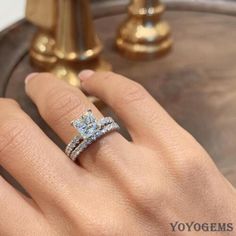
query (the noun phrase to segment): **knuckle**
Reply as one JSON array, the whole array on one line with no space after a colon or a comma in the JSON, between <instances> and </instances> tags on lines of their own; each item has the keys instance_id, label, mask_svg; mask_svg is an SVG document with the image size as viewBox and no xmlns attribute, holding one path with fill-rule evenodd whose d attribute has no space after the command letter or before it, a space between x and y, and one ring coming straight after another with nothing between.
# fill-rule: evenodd
<instances>
[{"instance_id":1,"label":"knuckle","mask_svg":"<svg viewBox=\"0 0 236 236\"><path fill-rule=\"evenodd\" d=\"M162 205L166 205L162 202L165 202L167 198L166 197L165 191L162 191L162 188L158 184L153 181L153 178L150 177L150 180L136 182L135 184L133 183L131 184L129 194L130 192L130 197L135 206L142 209L146 209L147 213L148 211L150 212L154 210Z\"/></svg>"},{"instance_id":2,"label":"knuckle","mask_svg":"<svg viewBox=\"0 0 236 236\"><path fill-rule=\"evenodd\" d=\"M102 79L104 80L110 80L117 76L116 74L110 71L106 72L97 72L98 77L104 78Z\"/></svg>"},{"instance_id":3,"label":"knuckle","mask_svg":"<svg viewBox=\"0 0 236 236\"><path fill-rule=\"evenodd\" d=\"M26 129L24 128L28 125L24 123L26 123L23 119L19 118L11 118L11 120L9 120L0 125L0 153L4 154L9 152L10 149L11 151L13 146L14 148L14 149L21 144L23 140L27 139L28 135Z\"/></svg>"},{"instance_id":4,"label":"knuckle","mask_svg":"<svg viewBox=\"0 0 236 236\"><path fill-rule=\"evenodd\" d=\"M207 161L205 158L205 157L195 155L193 156L188 156L187 158L183 158L183 159L180 164L179 171L178 171L183 178L187 180L192 179L192 180L196 178L197 179L199 180L199 177L205 175L204 173L207 173Z\"/></svg>"},{"instance_id":5,"label":"knuckle","mask_svg":"<svg viewBox=\"0 0 236 236\"><path fill-rule=\"evenodd\" d=\"M191 190L197 193L201 194L202 192L202 186L203 182L206 188L211 188L212 186L212 178L215 168L215 167L211 161L205 156L200 156L196 155L182 160L181 159L181 163L178 163L178 164L174 180L175 181L175 185L182 191L187 191L185 190L189 188L189 183L191 183ZM178 177L177 179L176 177L176 173Z\"/></svg>"},{"instance_id":6,"label":"knuckle","mask_svg":"<svg viewBox=\"0 0 236 236\"><path fill-rule=\"evenodd\" d=\"M157 128L160 124L161 119L159 113L154 109L156 108L146 106L148 107L148 112L145 113L146 117L149 121L149 124L153 125L153 127L157 126ZM169 133L173 132L172 131L171 129ZM154 141L156 142L156 138Z\"/></svg>"},{"instance_id":7,"label":"knuckle","mask_svg":"<svg viewBox=\"0 0 236 236\"><path fill-rule=\"evenodd\" d=\"M118 86L120 87L120 94L123 96L119 96L119 99L116 99L114 102L116 107L122 107L125 105L129 105L134 103L138 103L146 99L147 93L143 86L138 83L137 83L133 81L129 81L126 85L122 80L122 85Z\"/></svg>"},{"instance_id":8,"label":"knuckle","mask_svg":"<svg viewBox=\"0 0 236 236\"><path fill-rule=\"evenodd\" d=\"M85 106L79 98L75 93L75 92L67 88L63 89L64 90L60 89L56 88L58 89L54 89L49 92L47 97L47 101L42 114L48 121L55 122L65 118L65 116L69 116L68 115L77 111L77 113L81 111L81 112L85 110Z\"/></svg>"}]
</instances>

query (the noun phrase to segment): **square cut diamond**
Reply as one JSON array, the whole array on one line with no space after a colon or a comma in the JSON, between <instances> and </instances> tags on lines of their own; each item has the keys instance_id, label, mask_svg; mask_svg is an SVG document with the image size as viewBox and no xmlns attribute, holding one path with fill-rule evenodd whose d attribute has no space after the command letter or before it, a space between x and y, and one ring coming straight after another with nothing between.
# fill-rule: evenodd
<instances>
[{"instance_id":1,"label":"square cut diamond","mask_svg":"<svg viewBox=\"0 0 236 236\"><path fill-rule=\"evenodd\" d=\"M72 124L78 131L82 137L83 139L87 139L94 135L99 127L99 126L91 110L88 110L81 118L72 122Z\"/></svg>"}]
</instances>

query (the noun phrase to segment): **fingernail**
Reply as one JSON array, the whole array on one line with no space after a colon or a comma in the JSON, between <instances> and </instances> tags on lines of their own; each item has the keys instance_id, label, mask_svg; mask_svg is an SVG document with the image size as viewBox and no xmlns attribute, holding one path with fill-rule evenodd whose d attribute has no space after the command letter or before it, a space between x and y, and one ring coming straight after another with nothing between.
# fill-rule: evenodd
<instances>
[{"instance_id":1,"label":"fingernail","mask_svg":"<svg viewBox=\"0 0 236 236\"><path fill-rule=\"evenodd\" d=\"M40 73L32 73L28 75L25 80L25 84L27 85L31 79L32 79L37 75Z\"/></svg>"},{"instance_id":2,"label":"fingernail","mask_svg":"<svg viewBox=\"0 0 236 236\"><path fill-rule=\"evenodd\" d=\"M84 81L91 77L95 72L92 70L84 70L80 72L79 75L78 74L80 80L83 81Z\"/></svg>"}]
</instances>

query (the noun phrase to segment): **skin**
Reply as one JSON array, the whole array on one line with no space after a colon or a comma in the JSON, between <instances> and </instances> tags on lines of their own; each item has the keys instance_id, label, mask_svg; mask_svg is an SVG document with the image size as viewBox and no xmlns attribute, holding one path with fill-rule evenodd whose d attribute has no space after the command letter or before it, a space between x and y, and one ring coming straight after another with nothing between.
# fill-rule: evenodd
<instances>
[{"instance_id":1,"label":"skin","mask_svg":"<svg viewBox=\"0 0 236 236\"><path fill-rule=\"evenodd\" d=\"M200 146L194 138L175 122L141 85L111 72L101 72L83 71L80 75L83 90L99 98L112 108L124 123L133 139L131 143L116 132L107 135L88 148L80 157L80 166L73 163L40 129L31 118L24 113L15 101L7 99L0 99L0 164L13 175L26 190L32 198L25 197L7 183L4 179L0 177L0 235L9 236L69 236L88 235L94 236L133 235L137 236L176 235L205 235L205 233L187 232L172 232L171 222L233 223L236 228L236 191L230 183L220 173L205 150ZM32 74L26 81L26 91L28 95L36 105L42 117L61 138L66 145L77 132L70 125L71 120L79 117L90 107L99 119L102 115L80 90L73 88L49 74ZM207 232L206 235L235 235L235 232Z\"/></svg>"}]
</instances>

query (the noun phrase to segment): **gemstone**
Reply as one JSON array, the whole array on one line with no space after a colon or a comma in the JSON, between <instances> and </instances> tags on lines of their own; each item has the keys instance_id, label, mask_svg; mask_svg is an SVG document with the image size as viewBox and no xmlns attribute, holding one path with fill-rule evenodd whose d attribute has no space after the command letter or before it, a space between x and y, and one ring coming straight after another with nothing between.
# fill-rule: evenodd
<instances>
[{"instance_id":1,"label":"gemstone","mask_svg":"<svg viewBox=\"0 0 236 236\"><path fill-rule=\"evenodd\" d=\"M83 139L87 139L92 136L93 136L96 131L99 127L98 123L97 123L96 119L91 110L88 110L81 118L72 122L72 124L78 131L83 138Z\"/></svg>"},{"instance_id":2,"label":"gemstone","mask_svg":"<svg viewBox=\"0 0 236 236\"><path fill-rule=\"evenodd\" d=\"M87 144L86 143L82 143L80 146L81 149L85 149L87 146Z\"/></svg>"}]
</instances>

